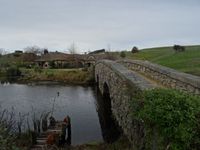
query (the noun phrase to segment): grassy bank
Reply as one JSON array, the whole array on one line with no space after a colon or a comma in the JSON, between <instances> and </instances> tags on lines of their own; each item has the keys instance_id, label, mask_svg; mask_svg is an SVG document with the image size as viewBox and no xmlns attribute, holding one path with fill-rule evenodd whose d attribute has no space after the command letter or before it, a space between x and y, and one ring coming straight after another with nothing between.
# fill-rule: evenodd
<instances>
[{"instance_id":1,"label":"grassy bank","mask_svg":"<svg viewBox=\"0 0 200 150\"><path fill-rule=\"evenodd\" d=\"M32 69L20 69L22 73L23 77L19 80L22 81L26 82L37 81L53 81L65 83L74 84L83 84L92 83L93 81L93 76L91 71L89 71L82 69L42 69L38 70Z\"/></svg>"},{"instance_id":2,"label":"grassy bank","mask_svg":"<svg viewBox=\"0 0 200 150\"><path fill-rule=\"evenodd\" d=\"M140 53L134 53L134 54L130 52L126 52L126 58L135 59L146 60L165 66L181 71L187 73L200 76L200 46L186 46L185 48L185 52L178 52L178 53L173 50L173 47L165 47L155 48L143 49L138 52Z\"/></svg>"}]
</instances>

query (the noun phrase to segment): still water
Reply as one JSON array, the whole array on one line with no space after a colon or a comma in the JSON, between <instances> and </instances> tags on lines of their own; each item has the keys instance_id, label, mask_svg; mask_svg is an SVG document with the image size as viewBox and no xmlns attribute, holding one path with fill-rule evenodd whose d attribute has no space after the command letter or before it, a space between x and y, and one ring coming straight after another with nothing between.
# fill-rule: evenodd
<instances>
[{"instance_id":1,"label":"still water","mask_svg":"<svg viewBox=\"0 0 200 150\"><path fill-rule=\"evenodd\" d=\"M52 110L54 98L55 100L55 107L53 115L57 120L62 120L67 115L71 116L72 133L72 145L80 144L88 142L97 141L102 141L102 133L97 111L97 97L95 91L93 87L74 86L58 85L36 85L14 84L0 84L0 101L1 109L4 108L11 110L13 106L15 114L19 114L17 112L33 114L34 111L38 115L45 111L49 111Z\"/></svg>"}]
</instances>

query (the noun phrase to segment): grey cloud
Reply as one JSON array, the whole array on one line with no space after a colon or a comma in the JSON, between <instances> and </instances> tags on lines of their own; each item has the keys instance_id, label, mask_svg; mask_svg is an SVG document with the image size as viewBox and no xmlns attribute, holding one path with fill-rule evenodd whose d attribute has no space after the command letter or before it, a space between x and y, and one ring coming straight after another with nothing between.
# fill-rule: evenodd
<instances>
[{"instance_id":1,"label":"grey cloud","mask_svg":"<svg viewBox=\"0 0 200 150\"><path fill-rule=\"evenodd\" d=\"M44 47L48 47L53 50L63 50L67 48L72 41L76 42L81 51L106 47L109 43L113 49L123 49L132 47L133 45L137 45L140 47L146 47L168 45L174 44L175 42L191 44L198 44L200 41L200 30L198 30L200 23L198 14L200 14L200 2L197 0L186 1L188 0L170 0L166 1L162 0L103 0L57 0L36 0L32 1L22 0L0 0L0 47L11 49L21 49L29 45L38 45Z\"/></svg>"}]
</instances>

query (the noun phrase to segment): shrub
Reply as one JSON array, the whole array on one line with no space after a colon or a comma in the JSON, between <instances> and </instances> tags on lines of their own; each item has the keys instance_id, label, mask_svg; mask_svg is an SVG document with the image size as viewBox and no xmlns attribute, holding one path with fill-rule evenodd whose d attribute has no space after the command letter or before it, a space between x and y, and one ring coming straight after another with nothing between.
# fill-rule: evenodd
<instances>
[{"instance_id":1,"label":"shrub","mask_svg":"<svg viewBox=\"0 0 200 150\"><path fill-rule=\"evenodd\" d=\"M127 57L126 56L126 53L123 51L120 52L120 57L123 58Z\"/></svg>"},{"instance_id":2,"label":"shrub","mask_svg":"<svg viewBox=\"0 0 200 150\"><path fill-rule=\"evenodd\" d=\"M42 70L39 66L35 66L34 69L35 72L40 73L42 72Z\"/></svg>"},{"instance_id":3,"label":"shrub","mask_svg":"<svg viewBox=\"0 0 200 150\"><path fill-rule=\"evenodd\" d=\"M0 123L0 146L2 150L9 150L7 149L12 150L17 150L17 149L15 145L15 139L14 135L7 130L5 126L4 128Z\"/></svg>"},{"instance_id":4,"label":"shrub","mask_svg":"<svg viewBox=\"0 0 200 150\"><path fill-rule=\"evenodd\" d=\"M17 130L15 129L17 129L15 125L16 125L16 122L14 118L15 117L15 113L13 112L14 111L10 112L5 109L3 109L0 105L0 117L1 115L0 120L0 149L3 150L17 150L15 144L15 143L17 136L15 133Z\"/></svg>"},{"instance_id":5,"label":"shrub","mask_svg":"<svg viewBox=\"0 0 200 150\"><path fill-rule=\"evenodd\" d=\"M108 52L105 53L105 58L103 59L113 60L117 60L117 57L114 55L112 54L114 53Z\"/></svg>"},{"instance_id":6,"label":"shrub","mask_svg":"<svg viewBox=\"0 0 200 150\"><path fill-rule=\"evenodd\" d=\"M53 78L54 77L54 73L52 72L45 72L45 73L48 79L49 78Z\"/></svg>"},{"instance_id":7,"label":"shrub","mask_svg":"<svg viewBox=\"0 0 200 150\"><path fill-rule=\"evenodd\" d=\"M6 72L6 77L9 79L14 79L21 76L21 70L20 72L19 68L15 67L11 67L7 69Z\"/></svg>"},{"instance_id":8,"label":"shrub","mask_svg":"<svg viewBox=\"0 0 200 150\"><path fill-rule=\"evenodd\" d=\"M49 64L49 65L52 69L56 68L55 62L54 61L50 61Z\"/></svg>"},{"instance_id":9,"label":"shrub","mask_svg":"<svg viewBox=\"0 0 200 150\"><path fill-rule=\"evenodd\" d=\"M163 139L161 143L166 148L167 146L174 150L181 150L188 149L192 147L195 149L200 142L200 136L199 138L200 133L198 128L199 124L199 120L200 102L200 96L195 96L181 92L176 90L166 89L153 89L144 93L144 101L142 109L138 110L137 117L143 120L146 127L146 133L154 134L153 130L156 129L160 137L159 139Z\"/></svg>"}]
</instances>

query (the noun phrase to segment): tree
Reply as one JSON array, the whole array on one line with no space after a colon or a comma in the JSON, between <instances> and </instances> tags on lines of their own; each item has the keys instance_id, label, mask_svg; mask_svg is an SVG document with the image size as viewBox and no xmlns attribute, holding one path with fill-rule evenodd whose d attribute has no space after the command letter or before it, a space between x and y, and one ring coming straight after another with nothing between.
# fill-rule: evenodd
<instances>
[{"instance_id":1,"label":"tree","mask_svg":"<svg viewBox=\"0 0 200 150\"><path fill-rule=\"evenodd\" d=\"M107 52L110 52L111 50L111 45L109 44L107 44Z\"/></svg>"},{"instance_id":2,"label":"tree","mask_svg":"<svg viewBox=\"0 0 200 150\"><path fill-rule=\"evenodd\" d=\"M0 49L0 56L4 55L5 51L5 49L1 48Z\"/></svg>"},{"instance_id":3,"label":"tree","mask_svg":"<svg viewBox=\"0 0 200 150\"><path fill-rule=\"evenodd\" d=\"M48 54L48 49L44 49L44 53L45 55Z\"/></svg>"},{"instance_id":4,"label":"tree","mask_svg":"<svg viewBox=\"0 0 200 150\"><path fill-rule=\"evenodd\" d=\"M136 46L134 46L131 51L132 53L136 53L140 51L139 50Z\"/></svg>"},{"instance_id":5,"label":"tree","mask_svg":"<svg viewBox=\"0 0 200 150\"><path fill-rule=\"evenodd\" d=\"M123 58L127 57L126 56L126 55L125 51L121 51L120 53L120 57Z\"/></svg>"},{"instance_id":6,"label":"tree","mask_svg":"<svg viewBox=\"0 0 200 150\"><path fill-rule=\"evenodd\" d=\"M77 52L77 47L75 43L73 42L68 49L69 53L72 54L76 54Z\"/></svg>"},{"instance_id":7,"label":"tree","mask_svg":"<svg viewBox=\"0 0 200 150\"><path fill-rule=\"evenodd\" d=\"M180 45L174 45L173 48L175 51L176 52L184 52L185 51L185 47Z\"/></svg>"},{"instance_id":8,"label":"tree","mask_svg":"<svg viewBox=\"0 0 200 150\"><path fill-rule=\"evenodd\" d=\"M29 46L25 48L24 47L24 51L27 53L33 53L37 55L41 55L43 52L43 48L37 47L39 46Z\"/></svg>"}]
</instances>

